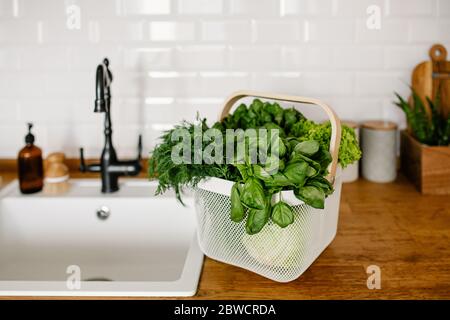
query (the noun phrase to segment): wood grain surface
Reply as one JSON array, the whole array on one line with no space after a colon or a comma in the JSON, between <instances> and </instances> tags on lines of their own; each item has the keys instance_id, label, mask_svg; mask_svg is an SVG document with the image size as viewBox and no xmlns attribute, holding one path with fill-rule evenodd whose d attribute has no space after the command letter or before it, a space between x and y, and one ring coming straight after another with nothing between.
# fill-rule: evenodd
<instances>
[{"instance_id":1,"label":"wood grain surface","mask_svg":"<svg viewBox=\"0 0 450 320\"><path fill-rule=\"evenodd\" d=\"M401 131L401 168L405 175L415 184L417 188L422 194L439 195L447 195L450 199L450 148L447 146L427 146L422 144L405 131Z\"/></svg>"},{"instance_id":2,"label":"wood grain surface","mask_svg":"<svg viewBox=\"0 0 450 320\"><path fill-rule=\"evenodd\" d=\"M450 197L422 195L400 174L396 182L387 184L377 184L362 180L348 184L344 184L341 201L338 233L334 241L299 279L285 284L277 283L245 270L205 258L205 261L197 295L188 299L450 299ZM366 268L370 265L378 265L381 270L381 289L369 290L366 285L367 277ZM3 174L4 183L14 178L12 174ZM43 299L39 297L24 297L28 299ZM87 299L78 297L62 299ZM1 297L7 299L12 297Z\"/></svg>"}]
</instances>

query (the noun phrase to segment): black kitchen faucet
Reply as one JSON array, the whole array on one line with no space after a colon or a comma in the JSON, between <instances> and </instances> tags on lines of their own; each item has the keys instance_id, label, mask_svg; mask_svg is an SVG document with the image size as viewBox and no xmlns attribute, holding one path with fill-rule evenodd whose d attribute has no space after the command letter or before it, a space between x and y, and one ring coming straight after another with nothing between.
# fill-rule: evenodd
<instances>
[{"instance_id":1,"label":"black kitchen faucet","mask_svg":"<svg viewBox=\"0 0 450 320\"><path fill-rule=\"evenodd\" d=\"M105 141L99 164L95 164L85 165L83 148L80 148L80 172L101 172L102 187L101 190L104 193L111 193L119 190L118 180L120 176L134 176L139 174L142 168L141 165L142 137L143 136L139 135L138 146L138 156L136 160L124 161L118 161L116 153L112 141L111 103L111 92L110 85L113 79L111 71L109 69L109 61L106 57L101 64L97 66L96 75L96 95L94 112L101 113L105 113L104 128L104 133Z\"/></svg>"}]
</instances>

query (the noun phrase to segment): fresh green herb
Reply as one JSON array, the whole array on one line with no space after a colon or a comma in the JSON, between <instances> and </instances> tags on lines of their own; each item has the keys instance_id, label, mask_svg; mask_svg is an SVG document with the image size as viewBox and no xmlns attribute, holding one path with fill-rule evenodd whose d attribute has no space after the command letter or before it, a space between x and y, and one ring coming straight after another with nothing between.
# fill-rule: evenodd
<instances>
[{"instance_id":1,"label":"fresh green herb","mask_svg":"<svg viewBox=\"0 0 450 320\"><path fill-rule=\"evenodd\" d=\"M446 116L444 114L441 110L440 95L436 95L435 101L432 101L428 96L426 99L431 112L429 116L425 110L425 106L422 100L416 92L412 89L412 106L396 92L395 94L398 100L395 104L404 111L409 127L410 127L415 138L422 143L432 146L447 146L450 142L450 114Z\"/></svg>"},{"instance_id":2,"label":"fresh green herb","mask_svg":"<svg viewBox=\"0 0 450 320\"><path fill-rule=\"evenodd\" d=\"M187 129L191 141L198 139L198 135L208 129L205 119L196 125L185 122L163 134L161 143L154 149L149 165L149 174L153 176L157 175L159 182L157 193L161 193L170 188L174 189L179 200L183 187L194 187L202 180L208 177L218 177L234 182L231 192L231 204L230 219L235 222L245 221L247 234L257 234L271 220L283 229L294 222L294 210L282 200L272 204L272 197L284 190L293 190L296 197L315 208L324 208L325 198L333 192L332 184L324 177L328 174L327 169L332 160L328 150L331 133L330 123L317 124L307 119L295 109L283 109L276 103L263 102L256 98L248 107L244 104L239 105L237 109L222 121L215 123L212 127L221 131L225 142L226 129L260 129L277 130L280 135L273 137L268 135L268 141L276 153L268 155L265 163L253 164L248 158L236 160L231 164L226 164L225 158L222 164L195 164L195 162L176 164L171 157L173 148L179 143L172 140L172 135L176 129ZM339 163L344 166L359 159L361 155L353 130L344 126L339 153ZM202 141L202 147L207 146L208 142ZM246 139L248 144L257 142ZM197 156L192 151L191 158Z\"/></svg>"},{"instance_id":3,"label":"fresh green herb","mask_svg":"<svg viewBox=\"0 0 450 320\"><path fill-rule=\"evenodd\" d=\"M233 186L231 192L231 220L235 222L241 222L245 217L245 209L240 199L241 185L240 183L236 182Z\"/></svg>"},{"instance_id":4,"label":"fresh green herb","mask_svg":"<svg viewBox=\"0 0 450 320\"><path fill-rule=\"evenodd\" d=\"M172 150L180 141L172 141L172 134L178 129L187 129L193 141L194 137L195 128L200 128L202 133L208 129L205 118L198 124L192 124L185 122L176 126L172 129L165 132L161 138L162 142L153 150L152 155L149 160L149 176L158 178L159 184L156 193L161 194L170 189L174 190L178 199L181 201L181 192L184 187L194 187L202 180L208 177L216 177L234 181L240 180L240 175L234 167L224 164L213 164L207 165L203 164L187 163L175 164L172 159ZM192 151L191 160L195 157Z\"/></svg>"},{"instance_id":5,"label":"fresh green herb","mask_svg":"<svg viewBox=\"0 0 450 320\"><path fill-rule=\"evenodd\" d=\"M283 228L284 228L293 223L294 221L294 216L292 208L286 203L282 201L280 201L274 205L272 209L272 220L278 225Z\"/></svg>"}]
</instances>

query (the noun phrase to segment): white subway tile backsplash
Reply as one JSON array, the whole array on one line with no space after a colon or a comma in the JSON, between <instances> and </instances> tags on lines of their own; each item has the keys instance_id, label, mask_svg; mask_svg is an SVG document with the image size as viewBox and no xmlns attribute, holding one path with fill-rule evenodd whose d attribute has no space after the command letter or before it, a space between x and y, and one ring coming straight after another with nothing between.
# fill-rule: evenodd
<instances>
[{"instance_id":1,"label":"white subway tile backsplash","mask_svg":"<svg viewBox=\"0 0 450 320\"><path fill-rule=\"evenodd\" d=\"M19 105L19 111L18 120L23 123L36 121L42 124L67 123L71 123L72 113L73 109L70 100L49 100L34 99L30 100L22 100Z\"/></svg>"},{"instance_id":2,"label":"white subway tile backsplash","mask_svg":"<svg viewBox=\"0 0 450 320\"><path fill-rule=\"evenodd\" d=\"M305 41L309 42L330 43L353 43L355 38L355 24L353 21L341 20L328 20L310 20L306 21L305 30Z\"/></svg>"},{"instance_id":3,"label":"white subway tile backsplash","mask_svg":"<svg viewBox=\"0 0 450 320\"><path fill-rule=\"evenodd\" d=\"M126 69L143 72L148 71L148 72L156 70L171 70L173 67L173 49L169 48L152 48L140 47L138 48L129 48L125 49L124 56L124 64Z\"/></svg>"},{"instance_id":4,"label":"white subway tile backsplash","mask_svg":"<svg viewBox=\"0 0 450 320\"><path fill-rule=\"evenodd\" d=\"M249 43L252 38L252 26L250 21L203 21L201 24L201 39L205 41L219 42L230 43Z\"/></svg>"},{"instance_id":5,"label":"white subway tile backsplash","mask_svg":"<svg viewBox=\"0 0 450 320\"><path fill-rule=\"evenodd\" d=\"M381 102L381 114L382 115L377 118L385 119L388 121L393 121L397 123L400 130L402 130L406 128L406 119L402 110L394 104L392 99L383 99Z\"/></svg>"},{"instance_id":6,"label":"white subway tile backsplash","mask_svg":"<svg viewBox=\"0 0 450 320\"><path fill-rule=\"evenodd\" d=\"M332 49L332 67L343 70L378 70L383 68L383 49L379 46L363 46L352 45L348 46L337 46Z\"/></svg>"},{"instance_id":7,"label":"white subway tile backsplash","mask_svg":"<svg viewBox=\"0 0 450 320\"><path fill-rule=\"evenodd\" d=\"M446 0L438 0L438 5L437 10L439 18L440 17L450 17L450 1Z\"/></svg>"},{"instance_id":8,"label":"white subway tile backsplash","mask_svg":"<svg viewBox=\"0 0 450 320\"><path fill-rule=\"evenodd\" d=\"M14 70L18 70L20 66L20 50L16 48L12 47L2 47L4 48L0 48L0 70L6 70L10 71Z\"/></svg>"},{"instance_id":9,"label":"white subway tile backsplash","mask_svg":"<svg viewBox=\"0 0 450 320\"><path fill-rule=\"evenodd\" d=\"M405 88L408 89L407 84L410 82L409 75L405 75L401 73L372 73L358 72L356 75L355 92L356 96L369 97L393 97L394 91L401 93L405 92Z\"/></svg>"},{"instance_id":10,"label":"white subway tile backsplash","mask_svg":"<svg viewBox=\"0 0 450 320\"><path fill-rule=\"evenodd\" d=\"M312 15L329 16L333 15L335 6L334 4L335 0L280 0L280 12L282 16L295 15Z\"/></svg>"},{"instance_id":11,"label":"white subway tile backsplash","mask_svg":"<svg viewBox=\"0 0 450 320\"><path fill-rule=\"evenodd\" d=\"M11 124L15 123L19 121L19 106L18 102L13 99L9 100L10 99L1 99L0 102L0 125Z\"/></svg>"},{"instance_id":12,"label":"white subway tile backsplash","mask_svg":"<svg viewBox=\"0 0 450 320\"><path fill-rule=\"evenodd\" d=\"M336 16L341 17L348 17L364 19L369 16L369 12L372 13L370 9L368 13L369 7L374 6L379 9L382 16L388 15L389 7L389 0L360 0L356 1L342 0L334 0L335 6L335 12Z\"/></svg>"},{"instance_id":13,"label":"white subway tile backsplash","mask_svg":"<svg viewBox=\"0 0 450 320\"><path fill-rule=\"evenodd\" d=\"M224 3L223 5L223 0L178 0L179 4L179 14L203 14L205 15L210 14L214 15L215 14L219 14L223 13Z\"/></svg>"},{"instance_id":14,"label":"white subway tile backsplash","mask_svg":"<svg viewBox=\"0 0 450 320\"><path fill-rule=\"evenodd\" d=\"M24 71L32 70L49 71L67 71L69 68L69 63L68 59L69 55L69 49L65 46L56 46L40 47L36 48L27 46L20 48L20 69Z\"/></svg>"},{"instance_id":15,"label":"white subway tile backsplash","mask_svg":"<svg viewBox=\"0 0 450 320\"><path fill-rule=\"evenodd\" d=\"M119 70L124 68L124 51L122 47L115 45L103 45L83 46L80 45L76 46L71 46L67 47L68 51L68 63L70 71L87 71L91 73L96 68L98 64L102 62L105 57L109 59L111 68L114 70Z\"/></svg>"},{"instance_id":16,"label":"white subway tile backsplash","mask_svg":"<svg viewBox=\"0 0 450 320\"><path fill-rule=\"evenodd\" d=\"M94 96L95 92L95 73L89 72L81 72L47 72L42 74L40 80L45 83L45 95L49 97L56 98L56 97L61 98L67 97L68 98L88 96Z\"/></svg>"},{"instance_id":17,"label":"white subway tile backsplash","mask_svg":"<svg viewBox=\"0 0 450 320\"><path fill-rule=\"evenodd\" d=\"M198 87L200 91L198 96L204 96L223 97L225 91L228 95L235 91L242 90L242 88L248 88L250 84L250 77L248 73L240 73L232 74L224 73L204 72L199 74Z\"/></svg>"},{"instance_id":18,"label":"white subway tile backsplash","mask_svg":"<svg viewBox=\"0 0 450 320\"><path fill-rule=\"evenodd\" d=\"M0 125L0 143L1 147L0 152L1 156L7 158L17 158L18 153L25 143L24 138L27 132L27 127L25 123L20 123L12 125L9 124L5 125ZM34 122L33 132L34 132L36 138L35 142L37 146L44 147L48 146L48 131L47 127L42 124L38 122ZM45 155L47 152L45 149L44 151Z\"/></svg>"},{"instance_id":19,"label":"white subway tile backsplash","mask_svg":"<svg viewBox=\"0 0 450 320\"><path fill-rule=\"evenodd\" d=\"M20 98L36 97L42 98L45 96L46 86L46 76L39 72L2 72L0 79L0 92L2 97L19 99Z\"/></svg>"},{"instance_id":20,"label":"white subway tile backsplash","mask_svg":"<svg viewBox=\"0 0 450 320\"><path fill-rule=\"evenodd\" d=\"M186 22L164 21L155 21L150 23L150 40L155 41L185 41L194 40L196 35L196 30L194 22Z\"/></svg>"},{"instance_id":21,"label":"white subway tile backsplash","mask_svg":"<svg viewBox=\"0 0 450 320\"><path fill-rule=\"evenodd\" d=\"M450 41L450 21L440 21L438 27L438 35L439 41ZM449 50L448 48L447 50Z\"/></svg>"},{"instance_id":22,"label":"white subway tile backsplash","mask_svg":"<svg viewBox=\"0 0 450 320\"><path fill-rule=\"evenodd\" d=\"M122 1L123 7L123 11L125 15L166 15L172 13L171 0L128 0Z\"/></svg>"},{"instance_id":23,"label":"white subway tile backsplash","mask_svg":"<svg viewBox=\"0 0 450 320\"><path fill-rule=\"evenodd\" d=\"M174 65L177 70L189 70L198 71L213 70L218 71L227 69L226 65L227 59L227 48L224 46L186 46L181 48L177 48L175 52L175 58Z\"/></svg>"},{"instance_id":24,"label":"white subway tile backsplash","mask_svg":"<svg viewBox=\"0 0 450 320\"><path fill-rule=\"evenodd\" d=\"M4 0L0 1L0 17L3 18L9 18L14 16L14 4L12 0Z\"/></svg>"},{"instance_id":25,"label":"white subway tile backsplash","mask_svg":"<svg viewBox=\"0 0 450 320\"><path fill-rule=\"evenodd\" d=\"M47 19L57 17L61 17L65 16L66 12L66 6L73 4L69 2L65 5L65 1L55 0L41 0L37 1L21 0L10 0L12 6L17 13L16 13L19 18L30 18Z\"/></svg>"},{"instance_id":26,"label":"white subway tile backsplash","mask_svg":"<svg viewBox=\"0 0 450 320\"><path fill-rule=\"evenodd\" d=\"M261 16L278 16L280 13L280 5L279 0L248 0L244 1L240 0L230 0L230 8L231 14L236 15Z\"/></svg>"},{"instance_id":27,"label":"white subway tile backsplash","mask_svg":"<svg viewBox=\"0 0 450 320\"><path fill-rule=\"evenodd\" d=\"M390 6L389 11L391 15L398 16L431 16L435 14L437 6L437 1L435 0L390 0Z\"/></svg>"},{"instance_id":28,"label":"white subway tile backsplash","mask_svg":"<svg viewBox=\"0 0 450 320\"><path fill-rule=\"evenodd\" d=\"M306 72L302 74L301 79L299 87L306 95L313 96L347 96L353 93L354 82L353 75L347 72Z\"/></svg>"},{"instance_id":29,"label":"white subway tile backsplash","mask_svg":"<svg viewBox=\"0 0 450 320\"><path fill-rule=\"evenodd\" d=\"M230 66L233 70L244 71L263 70L267 70L274 71L279 70L281 63L281 50L279 46L235 46L230 48Z\"/></svg>"},{"instance_id":30,"label":"white subway tile backsplash","mask_svg":"<svg viewBox=\"0 0 450 320\"><path fill-rule=\"evenodd\" d=\"M38 43L38 25L39 21L28 21L13 19L0 19L0 44L7 44L11 45L18 44L29 44L33 45Z\"/></svg>"},{"instance_id":31,"label":"white subway tile backsplash","mask_svg":"<svg viewBox=\"0 0 450 320\"><path fill-rule=\"evenodd\" d=\"M255 36L254 39L257 43L294 43L302 39L303 41L303 35L300 29L300 24L296 21L272 21L266 20L262 21L258 20L253 23Z\"/></svg>"},{"instance_id":32,"label":"white subway tile backsplash","mask_svg":"<svg viewBox=\"0 0 450 320\"><path fill-rule=\"evenodd\" d=\"M404 126L404 117L392 103L394 91L408 97L412 67L428 59L428 49L434 43L443 43L450 51L450 1L446 0L97 0L0 0L0 157L16 157L26 130L24 121L35 121L37 142L44 150L44 154L62 149L69 157L76 157L80 146L85 147L87 156L98 158L103 144L102 130L104 114L93 113L95 94L95 68L107 56L114 76L112 84L112 113L116 147L122 157L135 157L138 132L144 135L144 153L149 151L162 131L183 119L193 121L197 113L210 119L211 123L216 120L225 97L235 90L248 89L295 94L321 98L332 106L342 119L361 120L381 118L395 120ZM375 4L381 10L380 30L368 28L367 23L372 13L366 10ZM78 7L80 11L79 29L72 19Z\"/></svg>"},{"instance_id":33,"label":"white subway tile backsplash","mask_svg":"<svg viewBox=\"0 0 450 320\"><path fill-rule=\"evenodd\" d=\"M24 144L24 136L26 133L26 128L25 124L21 125L17 125L3 124L3 122L0 126L0 146L1 144L0 152L1 156L7 158L16 158L20 150ZM20 136L20 131L25 132L21 138ZM40 140L40 144L44 141Z\"/></svg>"},{"instance_id":34,"label":"white subway tile backsplash","mask_svg":"<svg viewBox=\"0 0 450 320\"><path fill-rule=\"evenodd\" d=\"M70 45L77 44L84 45L89 44L94 40L90 38L90 33L92 33L92 21L84 21L83 19L79 29L77 28L68 28L67 24L65 19L61 18L62 19L51 19L43 21L42 32L42 36L44 44L53 44Z\"/></svg>"},{"instance_id":35,"label":"white subway tile backsplash","mask_svg":"<svg viewBox=\"0 0 450 320\"><path fill-rule=\"evenodd\" d=\"M410 31L410 41L416 43L421 42L425 42L431 44L436 41L439 41L439 28L437 20L421 19L416 19L410 23L411 28ZM447 31L450 32L450 30Z\"/></svg>"},{"instance_id":36,"label":"white subway tile backsplash","mask_svg":"<svg viewBox=\"0 0 450 320\"><path fill-rule=\"evenodd\" d=\"M356 26L356 42L362 44L370 43L385 44L393 44L404 43L408 42L409 36L409 25L408 20L402 20L382 19L380 29L372 29L367 27L366 20L358 20Z\"/></svg>"},{"instance_id":37,"label":"white subway tile backsplash","mask_svg":"<svg viewBox=\"0 0 450 320\"><path fill-rule=\"evenodd\" d=\"M418 46L391 46L385 49L384 55L385 57L385 68L390 70L394 69L398 69L411 70L419 63L423 61L429 60L428 51L430 47L429 45L422 45Z\"/></svg>"},{"instance_id":38,"label":"white subway tile backsplash","mask_svg":"<svg viewBox=\"0 0 450 320\"><path fill-rule=\"evenodd\" d=\"M116 44L126 42L136 42L146 40L147 30L147 25L146 21L142 20L120 20L112 22L107 20L105 21L99 21L98 31L96 30L97 28L95 24L91 24L91 34L97 32L99 33L98 37L101 42L107 42ZM92 40L98 38L95 35L91 38L91 42L97 42ZM153 27L157 29L159 27ZM159 40L155 39L151 38L154 40Z\"/></svg>"},{"instance_id":39,"label":"white subway tile backsplash","mask_svg":"<svg viewBox=\"0 0 450 320\"><path fill-rule=\"evenodd\" d=\"M327 70L333 67L331 64L332 52L332 46L323 46L307 45L305 46L294 46L296 47L287 46L282 48L282 67L284 71L288 71L317 70Z\"/></svg>"},{"instance_id":40,"label":"white subway tile backsplash","mask_svg":"<svg viewBox=\"0 0 450 320\"><path fill-rule=\"evenodd\" d=\"M253 73L251 80L251 89L257 91L278 92L288 94L297 95L301 95L305 92L302 87L300 77L300 73L292 72L290 73Z\"/></svg>"},{"instance_id":41,"label":"white subway tile backsplash","mask_svg":"<svg viewBox=\"0 0 450 320\"><path fill-rule=\"evenodd\" d=\"M341 120L350 120L359 119L360 121L378 119L382 119L382 102L380 99L363 97L339 98L331 97L327 99L327 103L336 111Z\"/></svg>"}]
</instances>

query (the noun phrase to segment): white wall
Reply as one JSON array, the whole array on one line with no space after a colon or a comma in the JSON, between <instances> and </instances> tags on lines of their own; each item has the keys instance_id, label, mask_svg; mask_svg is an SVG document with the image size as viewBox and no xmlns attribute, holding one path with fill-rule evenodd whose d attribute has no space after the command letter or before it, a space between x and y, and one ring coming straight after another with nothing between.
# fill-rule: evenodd
<instances>
[{"instance_id":1,"label":"white wall","mask_svg":"<svg viewBox=\"0 0 450 320\"><path fill-rule=\"evenodd\" d=\"M182 119L193 120L197 109L202 116L216 118L224 97L238 89L267 90L322 98L332 106L342 118L358 120L380 118L404 121L401 115L392 104L394 90L406 95L412 67L427 57L429 46L440 41L450 49L450 0L70 0L0 0L0 157L14 157L23 143L26 121L35 121L37 142L47 153L62 149L70 156L78 156L78 146L84 146L89 157L98 157L102 146L102 115L93 113L96 65L106 56L110 57L113 74L113 104L114 140L121 156L134 156L138 133L143 132L146 152L152 146L161 129ZM374 4L382 9L381 30L371 30L366 27L367 7ZM74 4L82 10L80 30L67 28L67 7Z\"/></svg>"}]
</instances>

